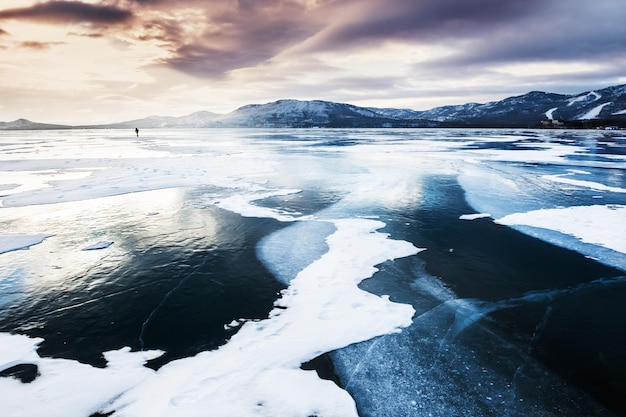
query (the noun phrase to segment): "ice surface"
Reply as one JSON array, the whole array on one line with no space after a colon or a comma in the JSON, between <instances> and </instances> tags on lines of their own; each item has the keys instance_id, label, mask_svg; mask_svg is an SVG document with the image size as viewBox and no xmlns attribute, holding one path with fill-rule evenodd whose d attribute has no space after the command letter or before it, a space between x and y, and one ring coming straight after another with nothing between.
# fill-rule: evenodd
<instances>
[{"instance_id":1,"label":"ice surface","mask_svg":"<svg viewBox=\"0 0 626 417\"><path fill-rule=\"evenodd\" d=\"M3 132L0 142L0 148L6 141L23 143L24 149L18 156L10 152L0 153L2 164L2 183L12 183L14 188L3 192L2 206L11 207L83 200L141 191L206 184L237 188L239 177L249 177L273 171L272 158L264 159L260 152L253 156L235 152L239 145L237 136L230 140L211 136L194 140L198 131L181 129L162 138L160 131L155 131L138 142L122 130L86 130L67 135L52 131Z\"/></svg>"},{"instance_id":2,"label":"ice surface","mask_svg":"<svg viewBox=\"0 0 626 417\"><path fill-rule=\"evenodd\" d=\"M48 234L25 235L15 234L9 235L0 235L0 254L8 252L17 250L26 249L32 246L39 244L46 239L54 235Z\"/></svg>"},{"instance_id":3,"label":"ice surface","mask_svg":"<svg viewBox=\"0 0 626 417\"><path fill-rule=\"evenodd\" d=\"M465 190L468 203L479 213L489 213L495 220L517 213L547 213L537 211L581 205L581 199L590 205L597 203L598 198L609 199L606 204L615 201L623 204L624 187L608 185L603 181L619 184L623 165L624 155L618 152L612 162L605 160L592 160L581 163L581 156L596 152L595 145L589 150L568 140L565 145L553 143L548 146L536 146L534 150L481 151L484 155L480 160L467 163L460 169L459 182ZM622 269L626 268L626 259L621 252L614 252L615 242L621 240L621 223L611 223L610 218L614 219L613 210L605 222L597 218L597 213L588 209L577 209L568 214L576 214L575 218L569 216L540 229L523 222L511 226L520 231L551 243L577 251L602 262ZM581 239L578 230L585 224L594 224L585 231L585 239ZM517 160L517 155L524 155L524 165L510 165ZM595 181L576 179L580 175L591 176ZM611 168L615 171L598 171L596 167ZM500 162L485 164L486 158ZM598 191L606 192L601 196L592 193ZM532 163L540 164L534 169Z\"/></svg>"},{"instance_id":4,"label":"ice surface","mask_svg":"<svg viewBox=\"0 0 626 417\"><path fill-rule=\"evenodd\" d=\"M399 304L359 289L357 285L377 271L377 264L418 253L417 247L380 231L421 221L406 214L433 198L426 189L429 175L458 178L474 214L452 213L451 219L475 219L490 216L507 225L550 229L571 238L558 243L594 255L570 242L574 240L624 253L625 206L619 176L626 160L620 151L600 157L588 146L607 139L595 132L486 131L464 130L389 130L294 131L180 130L147 130L141 142L120 131L40 132L1 132L0 140L23 141L27 150L20 154L0 152L3 198L0 219L14 233L33 237L33 231L57 231L32 227L24 213L45 219L47 210L63 208L69 225L98 210L97 198L158 189L221 189L207 202L244 216L272 218L285 223L279 231L263 239L256 251L269 270L289 286L266 321L237 320L224 325L239 328L238 333L220 349L171 362L154 372L141 365L156 352L107 351L108 368L99 369L70 360L42 358L34 351L39 340L0 333L0 364L6 368L19 363L36 363L41 375L29 385L12 378L0 378L4 414L20 417L40 415L71 417L115 410L115 416L192 416L214 411L215 415L356 416L354 399L331 382L320 380L314 372L298 369L301 363L337 348L345 362L359 362L348 383L363 403L376 396L368 388L368 378L396 376L379 396L384 398L378 415L385 415L385 402L401 402L409 416L439 409L440 415L481 413L531 415L559 396L557 378L548 379L545 397L520 403L519 390L505 386L512 381L530 386L542 383L507 365L534 370L531 359L514 362L520 353L485 331L472 332L475 321L505 304L483 304L470 300L457 301L454 293L434 277L421 276L410 286L428 300L422 305ZM342 200L306 217L294 210L263 206L261 199L296 195L305 187L342 196ZM201 207L208 201L185 200L182 191L171 201L154 201L168 193L147 195L144 206L127 208L160 227L166 225L168 206L178 203ZM476 358L482 353L454 343L471 334L491 351L499 351L505 373L487 372ZM573 180L562 173L562 168L612 168L614 182ZM580 187L577 198L594 198L589 190L603 191L603 206L585 206L569 197L563 185ZM78 248L110 235L82 233ZM54 262L71 271L70 261L60 256ZM396 362L402 357L411 357L411 364ZM376 374L366 375L364 369L375 369ZM79 223L85 232L91 223ZM99 255L77 251L79 256ZM394 217L395 226L383 216ZM537 237L549 240L542 231Z\"/></svg>"},{"instance_id":5,"label":"ice surface","mask_svg":"<svg viewBox=\"0 0 626 417\"><path fill-rule=\"evenodd\" d=\"M361 290L356 285L376 271L375 265L389 259L415 254L419 250L407 242L390 240L386 234L375 232L385 224L372 220L335 220L336 231L327 238L328 252L300 272L291 282L267 320L245 323L229 343L212 352L204 352L193 357L174 361L161 368L153 378L123 395L112 407L119 416L203 416L209 408L217 415L262 416L282 415L287 416L323 415L328 416L357 416L354 403L347 393L329 381L320 380L314 372L300 370L299 365L322 353L379 335L395 332L411 323L412 306L394 303Z\"/></svg>"}]
</instances>

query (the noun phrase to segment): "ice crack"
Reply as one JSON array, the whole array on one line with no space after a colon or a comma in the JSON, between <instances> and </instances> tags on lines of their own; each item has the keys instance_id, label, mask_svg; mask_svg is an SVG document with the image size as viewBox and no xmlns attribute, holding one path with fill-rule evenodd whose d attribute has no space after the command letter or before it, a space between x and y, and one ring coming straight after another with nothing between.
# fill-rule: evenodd
<instances>
[{"instance_id":1,"label":"ice crack","mask_svg":"<svg viewBox=\"0 0 626 417\"><path fill-rule=\"evenodd\" d=\"M190 279L203 267L204 267L209 257L207 254L203 259L201 263L197 266L186 276L179 281L179 283L165 294L159 303L150 313L146 319L142 324L141 329L139 336L139 340L140 350L144 351L145 346L144 337L146 330L148 326L160 309L176 291L180 288Z\"/></svg>"}]
</instances>

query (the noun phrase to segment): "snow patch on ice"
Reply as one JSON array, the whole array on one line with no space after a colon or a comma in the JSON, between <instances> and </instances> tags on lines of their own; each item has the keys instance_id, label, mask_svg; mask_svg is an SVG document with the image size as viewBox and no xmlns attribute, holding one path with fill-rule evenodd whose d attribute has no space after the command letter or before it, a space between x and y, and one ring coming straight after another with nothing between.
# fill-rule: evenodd
<instances>
[{"instance_id":1,"label":"snow patch on ice","mask_svg":"<svg viewBox=\"0 0 626 417\"><path fill-rule=\"evenodd\" d=\"M531 212L510 214L496 220L496 223L504 225L524 225L553 230L576 237L583 242L601 246L622 253L626 253L626 211L626 205L593 205L591 206L579 206L564 208L535 210Z\"/></svg>"},{"instance_id":2,"label":"snow patch on ice","mask_svg":"<svg viewBox=\"0 0 626 417\"><path fill-rule=\"evenodd\" d=\"M619 115L626 114L626 109L625 109L612 113L612 115Z\"/></svg>"},{"instance_id":3,"label":"snow patch on ice","mask_svg":"<svg viewBox=\"0 0 626 417\"><path fill-rule=\"evenodd\" d=\"M254 193L233 195L221 200L212 201L212 203L223 209L235 212L245 217L272 218L282 222L289 222L306 219L299 215L299 213L288 212L283 210L268 208L252 204L253 201L271 197L282 196L299 193L302 190L292 189L285 189L283 190L267 191Z\"/></svg>"},{"instance_id":4,"label":"snow patch on ice","mask_svg":"<svg viewBox=\"0 0 626 417\"><path fill-rule=\"evenodd\" d=\"M465 214L460 216L459 219L462 220L473 220L483 218L487 218L491 217L491 214L487 213L478 213L476 214Z\"/></svg>"},{"instance_id":5,"label":"snow patch on ice","mask_svg":"<svg viewBox=\"0 0 626 417\"><path fill-rule=\"evenodd\" d=\"M113 244L115 242L111 241L102 241L95 243L86 247L82 249L84 251L99 250L107 248Z\"/></svg>"},{"instance_id":6,"label":"snow patch on ice","mask_svg":"<svg viewBox=\"0 0 626 417\"><path fill-rule=\"evenodd\" d=\"M528 163L534 162L553 163L559 163L564 161L565 157L575 154L581 151L581 147L570 145L565 145L554 143L529 143L527 144L517 144L518 148L513 151L509 150L487 149L479 149L468 151L470 153L480 158L480 162L485 162L489 160Z\"/></svg>"},{"instance_id":7,"label":"snow patch on ice","mask_svg":"<svg viewBox=\"0 0 626 417\"><path fill-rule=\"evenodd\" d=\"M108 364L107 368L97 368L71 360L62 359L42 358L36 352L37 347L43 340L39 338L30 338L26 336L0 333L0 371L16 365L25 363L37 365L39 375L33 382L26 384L14 378L0 378L0 392L2 392L2 415L17 417L24 417L44 415L51 416L84 417L100 411L123 392L140 383L155 372L143 366L145 362L161 355L160 351L131 352L127 347L114 351L104 352Z\"/></svg>"},{"instance_id":8,"label":"snow patch on ice","mask_svg":"<svg viewBox=\"0 0 626 417\"><path fill-rule=\"evenodd\" d=\"M568 169L567 171L573 174L591 175L591 173L587 171L576 169Z\"/></svg>"},{"instance_id":9,"label":"snow patch on ice","mask_svg":"<svg viewBox=\"0 0 626 417\"><path fill-rule=\"evenodd\" d=\"M10 235L0 235L0 254L12 251L18 250L27 249L32 246L39 244L49 237L55 236L51 234L38 234L34 235L16 234L12 234Z\"/></svg>"},{"instance_id":10,"label":"snow patch on ice","mask_svg":"<svg viewBox=\"0 0 626 417\"><path fill-rule=\"evenodd\" d=\"M607 186L603 184L595 182L578 180L573 179L564 177L571 174L559 174L555 175L545 175L541 177L551 181L556 182L574 185L600 191L606 191L618 193L626 193L626 189L623 188Z\"/></svg>"}]
</instances>

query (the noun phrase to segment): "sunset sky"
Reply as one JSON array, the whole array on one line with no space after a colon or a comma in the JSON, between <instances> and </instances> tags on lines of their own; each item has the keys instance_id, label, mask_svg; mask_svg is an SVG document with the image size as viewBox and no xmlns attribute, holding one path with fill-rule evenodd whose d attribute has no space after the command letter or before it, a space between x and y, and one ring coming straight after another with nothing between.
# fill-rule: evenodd
<instances>
[{"instance_id":1,"label":"sunset sky","mask_svg":"<svg viewBox=\"0 0 626 417\"><path fill-rule=\"evenodd\" d=\"M24 118L40 122L79 124L123 121L153 115L182 116L201 109L224 114L244 105L286 98L306 100L319 99L365 106L406 108L424 110L441 105L491 101L536 90L569 94L626 83L626 3L622 0L186 0L92 0L58 1L0 0L0 122Z\"/></svg>"}]
</instances>

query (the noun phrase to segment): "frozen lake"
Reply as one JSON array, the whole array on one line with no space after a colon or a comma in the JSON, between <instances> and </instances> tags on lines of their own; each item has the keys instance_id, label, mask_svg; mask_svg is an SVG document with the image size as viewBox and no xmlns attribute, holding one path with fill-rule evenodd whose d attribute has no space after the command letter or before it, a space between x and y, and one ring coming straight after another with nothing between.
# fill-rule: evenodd
<instances>
[{"instance_id":1,"label":"frozen lake","mask_svg":"<svg viewBox=\"0 0 626 417\"><path fill-rule=\"evenodd\" d=\"M0 403L4 414L12 416L202 416L360 417L405 416L616 416L626 414L626 139L622 131L314 129L233 129L145 130L137 137L129 130L0 131Z\"/></svg>"}]
</instances>

